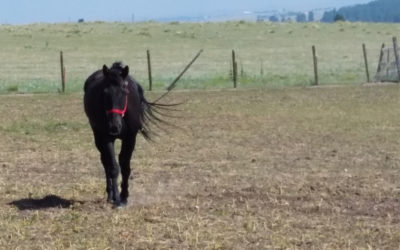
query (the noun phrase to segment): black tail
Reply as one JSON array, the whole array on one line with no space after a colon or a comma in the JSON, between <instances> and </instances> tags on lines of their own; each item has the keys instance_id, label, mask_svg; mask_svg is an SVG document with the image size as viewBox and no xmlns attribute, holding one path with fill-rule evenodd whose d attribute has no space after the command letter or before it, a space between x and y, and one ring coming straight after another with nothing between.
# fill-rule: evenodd
<instances>
[{"instance_id":1,"label":"black tail","mask_svg":"<svg viewBox=\"0 0 400 250\"><path fill-rule=\"evenodd\" d=\"M145 99L144 94L143 88L138 84L140 97L143 110L142 119L142 126L141 133L146 139L151 140L151 135L156 133L150 129L150 125L154 125L161 130L166 130L159 124L165 124L169 126L176 127L176 126L164 120L159 116L175 117L165 113L171 111L176 111L178 110L171 108L179 105L183 103L170 104L166 104L160 103L160 100L169 94L176 86L176 84L187 70L188 70L201 54L204 51L201 49L178 76L168 87L166 92L163 94L153 102L149 102Z\"/></svg>"},{"instance_id":2,"label":"black tail","mask_svg":"<svg viewBox=\"0 0 400 250\"><path fill-rule=\"evenodd\" d=\"M152 127L156 127L158 130L167 131L163 125L167 125L169 127L177 127L164 119L164 118L167 117L177 118L177 116L171 115L169 112L180 111L174 108L182 103L168 104L163 104L158 101L154 102L150 102L145 99L143 88L138 84L138 90L140 98L143 111L141 117L142 123L142 127L140 131L144 138L151 141L154 135L158 135L157 134Z\"/></svg>"}]
</instances>

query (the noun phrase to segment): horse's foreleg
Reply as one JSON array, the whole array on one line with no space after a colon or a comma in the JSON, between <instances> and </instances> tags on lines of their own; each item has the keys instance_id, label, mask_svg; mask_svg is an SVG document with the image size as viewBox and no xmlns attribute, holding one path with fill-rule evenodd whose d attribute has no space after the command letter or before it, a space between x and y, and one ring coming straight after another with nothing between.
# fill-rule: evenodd
<instances>
[{"instance_id":1,"label":"horse's foreleg","mask_svg":"<svg viewBox=\"0 0 400 250\"><path fill-rule=\"evenodd\" d=\"M114 204L118 206L120 205L120 196L118 188L118 183L119 167L117 161L116 163L114 148L114 144L115 143L111 142L107 144L107 149L106 153L108 157L110 157L109 161L108 162L110 167L111 187L111 192L112 190Z\"/></svg>"},{"instance_id":2,"label":"horse's foreleg","mask_svg":"<svg viewBox=\"0 0 400 250\"><path fill-rule=\"evenodd\" d=\"M96 146L100 152L101 156L101 161L105 170L106 178L106 183L107 201L113 202L117 205L121 204L120 203L120 195L118 189L118 183L117 183L119 172L119 168L115 158L114 146L114 142L110 140L105 140L100 137L95 135L95 140Z\"/></svg>"},{"instance_id":3,"label":"horse's foreleg","mask_svg":"<svg viewBox=\"0 0 400 250\"><path fill-rule=\"evenodd\" d=\"M129 179L131 172L130 162L134 148L135 148L136 138L136 132L135 134L127 136L122 140L121 151L119 155L119 161L121 168L122 179L121 186L121 200L122 204L127 204L127 199L129 195Z\"/></svg>"},{"instance_id":4,"label":"horse's foreleg","mask_svg":"<svg viewBox=\"0 0 400 250\"><path fill-rule=\"evenodd\" d=\"M101 154L101 159L103 167L104 167L106 179L106 184L107 202L113 203L113 198L112 181L111 176L110 169L108 166L107 162L108 162L105 156L105 154Z\"/></svg>"}]
</instances>

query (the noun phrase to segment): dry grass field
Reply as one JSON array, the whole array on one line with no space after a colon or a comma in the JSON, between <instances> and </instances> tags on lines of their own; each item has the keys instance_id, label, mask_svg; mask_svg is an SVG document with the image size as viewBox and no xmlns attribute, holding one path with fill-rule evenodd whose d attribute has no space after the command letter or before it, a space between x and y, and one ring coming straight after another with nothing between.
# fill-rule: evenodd
<instances>
[{"instance_id":1,"label":"dry grass field","mask_svg":"<svg viewBox=\"0 0 400 250\"><path fill-rule=\"evenodd\" d=\"M131 195L130 206L115 211L105 200L105 184L103 171L83 109L81 94L15 95L2 95L0 102L0 249L287 249L399 249L400 242L400 88L391 85L340 87L190 91L179 90L173 93L167 101L185 101L177 115L182 117L170 120L181 128L170 128L151 144L140 137L132 164L134 168L130 189ZM146 93L151 101L161 93Z\"/></svg>"}]
</instances>

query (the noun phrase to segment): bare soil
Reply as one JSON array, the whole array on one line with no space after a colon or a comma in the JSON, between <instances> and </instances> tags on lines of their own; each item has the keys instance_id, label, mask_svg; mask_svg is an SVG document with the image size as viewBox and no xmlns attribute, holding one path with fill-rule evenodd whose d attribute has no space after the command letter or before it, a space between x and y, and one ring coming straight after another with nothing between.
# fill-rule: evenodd
<instances>
[{"instance_id":1,"label":"bare soil","mask_svg":"<svg viewBox=\"0 0 400 250\"><path fill-rule=\"evenodd\" d=\"M104 174L82 106L81 94L55 95L0 96L0 247L6 249L277 249L397 249L400 245L400 91L399 86L359 86L355 87L326 88L262 89L174 92L166 102L185 101L174 114L182 117L169 120L179 128L168 127L152 144L140 137L132 164L134 170L130 185L130 206L116 210L106 203ZM159 93L147 93L150 99L155 99Z\"/></svg>"}]
</instances>

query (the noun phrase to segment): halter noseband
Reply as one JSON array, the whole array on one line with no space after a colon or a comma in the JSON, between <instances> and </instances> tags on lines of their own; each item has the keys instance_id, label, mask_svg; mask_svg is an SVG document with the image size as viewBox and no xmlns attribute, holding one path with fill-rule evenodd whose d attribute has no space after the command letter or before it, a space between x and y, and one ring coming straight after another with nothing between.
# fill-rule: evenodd
<instances>
[{"instance_id":1,"label":"halter noseband","mask_svg":"<svg viewBox=\"0 0 400 250\"><path fill-rule=\"evenodd\" d=\"M128 101L128 96L126 96L125 104L123 109L112 109L107 111L107 113L112 114L110 113L115 113L121 115L123 118L125 114L127 109Z\"/></svg>"}]
</instances>

